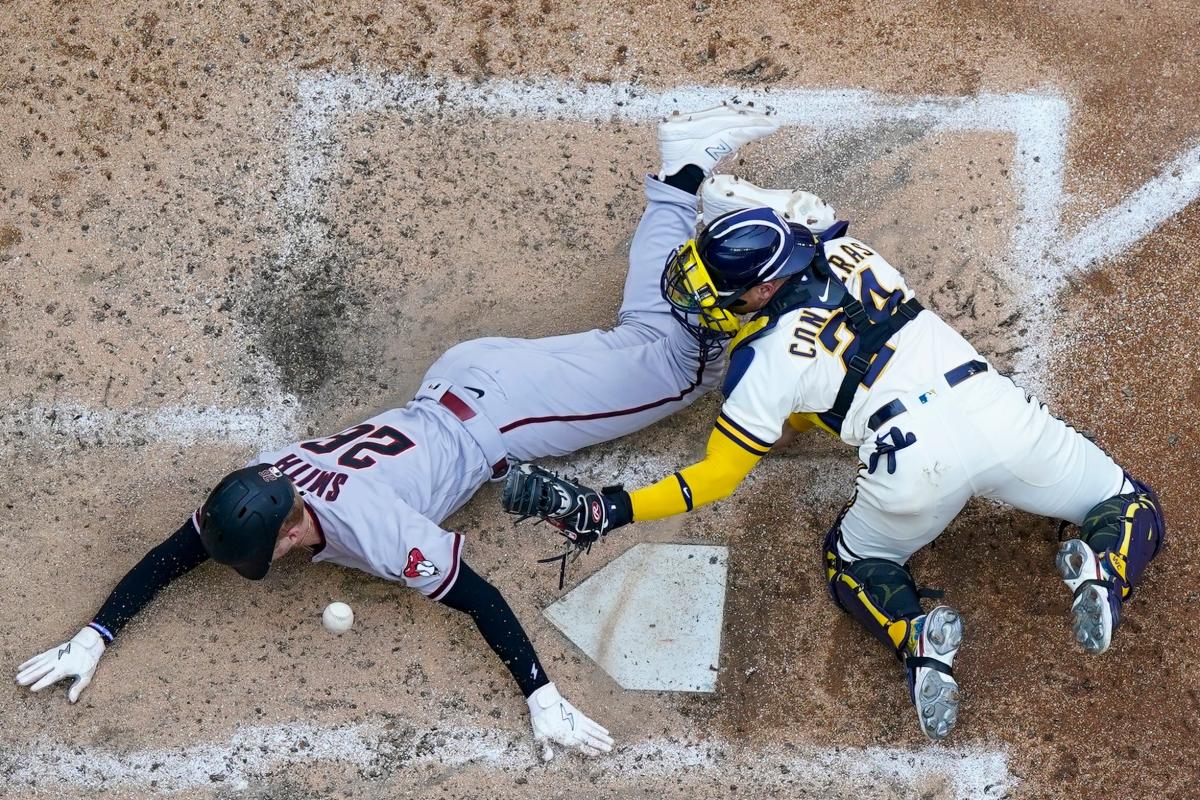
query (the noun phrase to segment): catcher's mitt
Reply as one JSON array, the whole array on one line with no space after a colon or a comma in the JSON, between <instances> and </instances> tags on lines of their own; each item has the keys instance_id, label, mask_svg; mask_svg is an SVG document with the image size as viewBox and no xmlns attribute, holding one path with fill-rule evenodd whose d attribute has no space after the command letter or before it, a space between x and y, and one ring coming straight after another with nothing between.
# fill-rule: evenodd
<instances>
[{"instance_id":1,"label":"catcher's mitt","mask_svg":"<svg viewBox=\"0 0 1200 800\"><path fill-rule=\"evenodd\" d=\"M559 589L563 589L567 561L576 558L609 531L632 521L632 509L629 496L620 486L606 487L599 492L563 478L533 464L520 464L510 468L502 494L502 503L505 510L524 519L532 517L552 523L569 542L565 551L557 556L539 560L539 564L560 561Z\"/></svg>"},{"instance_id":2,"label":"catcher's mitt","mask_svg":"<svg viewBox=\"0 0 1200 800\"><path fill-rule=\"evenodd\" d=\"M602 493L561 477L533 464L519 464L510 469L502 493L502 503L505 511L526 518L535 517L546 521L560 530L563 536L580 548L587 548L611 528L608 511L610 504Z\"/></svg>"}]
</instances>

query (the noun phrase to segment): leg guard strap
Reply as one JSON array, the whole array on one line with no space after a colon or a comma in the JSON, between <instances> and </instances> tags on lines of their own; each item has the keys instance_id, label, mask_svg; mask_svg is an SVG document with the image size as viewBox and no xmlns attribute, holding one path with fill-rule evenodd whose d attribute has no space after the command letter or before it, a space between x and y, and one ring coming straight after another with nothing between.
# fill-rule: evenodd
<instances>
[{"instance_id":1,"label":"leg guard strap","mask_svg":"<svg viewBox=\"0 0 1200 800\"><path fill-rule=\"evenodd\" d=\"M942 661L938 659L929 657L908 655L905 660L905 666L914 671L921 667L928 668L947 675L953 675L953 668Z\"/></svg>"}]
</instances>

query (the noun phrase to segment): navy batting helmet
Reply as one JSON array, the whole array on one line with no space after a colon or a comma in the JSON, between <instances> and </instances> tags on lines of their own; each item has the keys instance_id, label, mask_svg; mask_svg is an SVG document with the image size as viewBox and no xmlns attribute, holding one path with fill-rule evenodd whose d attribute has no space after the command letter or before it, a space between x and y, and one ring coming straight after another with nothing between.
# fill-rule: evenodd
<instances>
[{"instance_id":1,"label":"navy batting helmet","mask_svg":"<svg viewBox=\"0 0 1200 800\"><path fill-rule=\"evenodd\" d=\"M218 562L232 567L244 577L254 580L262 579L268 572L281 525L292 510L296 496L291 483L276 467L264 463L235 471L225 476L212 491L202 507L199 516L201 541L209 556Z\"/></svg>"},{"instance_id":2,"label":"navy batting helmet","mask_svg":"<svg viewBox=\"0 0 1200 800\"><path fill-rule=\"evenodd\" d=\"M736 333L740 324L734 312L738 300L748 289L763 283L803 272L811 266L816 256L816 243L811 233L801 226L792 226L771 208L753 208L734 211L721 216L709 223L695 240L691 240L673 253L664 269L662 291L678 319L694 331L709 335L730 336ZM698 317L699 326L688 317Z\"/></svg>"}]
</instances>

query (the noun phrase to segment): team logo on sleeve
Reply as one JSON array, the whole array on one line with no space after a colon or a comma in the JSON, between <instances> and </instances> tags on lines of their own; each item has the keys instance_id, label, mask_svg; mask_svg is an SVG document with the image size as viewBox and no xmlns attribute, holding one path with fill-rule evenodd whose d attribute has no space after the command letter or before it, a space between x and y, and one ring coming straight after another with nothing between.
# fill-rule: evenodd
<instances>
[{"instance_id":1,"label":"team logo on sleeve","mask_svg":"<svg viewBox=\"0 0 1200 800\"><path fill-rule=\"evenodd\" d=\"M440 570L430 561L425 558L419 548L412 548L409 552L407 565L403 573L404 577L411 578L432 577L440 574Z\"/></svg>"}]
</instances>

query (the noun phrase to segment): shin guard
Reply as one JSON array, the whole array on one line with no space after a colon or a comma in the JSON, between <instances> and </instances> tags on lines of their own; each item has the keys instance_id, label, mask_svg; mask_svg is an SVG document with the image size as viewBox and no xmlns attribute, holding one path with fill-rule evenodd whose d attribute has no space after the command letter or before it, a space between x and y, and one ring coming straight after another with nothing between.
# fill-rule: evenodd
<instances>
[{"instance_id":1,"label":"shin guard","mask_svg":"<svg viewBox=\"0 0 1200 800\"><path fill-rule=\"evenodd\" d=\"M1127 599L1142 573L1161 548L1165 537L1165 524L1161 505L1154 490L1132 478L1127 478L1134 488L1133 492L1117 495L1101 502L1090 511L1081 526L1081 537L1096 554L1121 591L1121 600Z\"/></svg>"},{"instance_id":2,"label":"shin guard","mask_svg":"<svg viewBox=\"0 0 1200 800\"><path fill-rule=\"evenodd\" d=\"M898 657L902 657L909 645L912 631L912 620L923 614L917 587L909 571L905 566L883 559L869 558L848 562L837 553L836 528L827 539L825 556L828 587L834 602L857 620L876 638L897 652Z\"/></svg>"}]
</instances>

